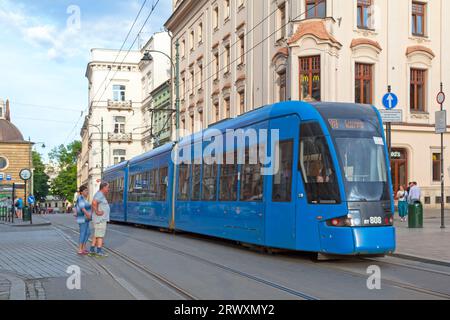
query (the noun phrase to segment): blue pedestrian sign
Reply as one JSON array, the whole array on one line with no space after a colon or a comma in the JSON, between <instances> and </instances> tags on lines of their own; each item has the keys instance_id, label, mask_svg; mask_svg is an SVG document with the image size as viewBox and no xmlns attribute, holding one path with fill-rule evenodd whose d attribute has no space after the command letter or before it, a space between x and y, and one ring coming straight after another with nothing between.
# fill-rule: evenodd
<instances>
[{"instance_id":1,"label":"blue pedestrian sign","mask_svg":"<svg viewBox=\"0 0 450 320\"><path fill-rule=\"evenodd\" d=\"M28 200L29 205L30 204L34 204L35 200L34 196L32 195L30 195L27 200Z\"/></svg>"},{"instance_id":2,"label":"blue pedestrian sign","mask_svg":"<svg viewBox=\"0 0 450 320\"><path fill-rule=\"evenodd\" d=\"M389 110L394 109L398 104L398 97L393 93L387 93L383 98L382 100L383 104L384 107Z\"/></svg>"}]
</instances>

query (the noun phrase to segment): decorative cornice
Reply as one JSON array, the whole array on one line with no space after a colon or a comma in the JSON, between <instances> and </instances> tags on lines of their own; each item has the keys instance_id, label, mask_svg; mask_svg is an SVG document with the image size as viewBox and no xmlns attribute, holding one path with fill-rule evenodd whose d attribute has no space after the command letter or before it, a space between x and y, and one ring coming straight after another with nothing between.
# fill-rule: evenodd
<instances>
[{"instance_id":1,"label":"decorative cornice","mask_svg":"<svg viewBox=\"0 0 450 320\"><path fill-rule=\"evenodd\" d=\"M364 38L358 38L352 40L350 47L352 49L358 46L365 45L371 46L379 50L380 51L382 51L382 48L378 42L370 39Z\"/></svg>"},{"instance_id":2,"label":"decorative cornice","mask_svg":"<svg viewBox=\"0 0 450 320\"><path fill-rule=\"evenodd\" d=\"M288 41L288 45L295 43L305 36L310 35L318 39L331 42L332 43L341 46L340 42L335 39L327 30L323 21L319 20L315 20L311 21L306 21L300 22L296 32Z\"/></svg>"},{"instance_id":3,"label":"decorative cornice","mask_svg":"<svg viewBox=\"0 0 450 320\"><path fill-rule=\"evenodd\" d=\"M279 55L286 57L290 56L289 55L289 48L285 47L278 49L276 53L274 55L272 59L272 62L276 60Z\"/></svg>"},{"instance_id":4,"label":"decorative cornice","mask_svg":"<svg viewBox=\"0 0 450 320\"><path fill-rule=\"evenodd\" d=\"M417 52L423 52L429 55L433 58L435 57L435 55L433 51L431 49L424 46L418 45L414 45L416 46L411 46L407 48L406 53L407 56Z\"/></svg>"}]
</instances>

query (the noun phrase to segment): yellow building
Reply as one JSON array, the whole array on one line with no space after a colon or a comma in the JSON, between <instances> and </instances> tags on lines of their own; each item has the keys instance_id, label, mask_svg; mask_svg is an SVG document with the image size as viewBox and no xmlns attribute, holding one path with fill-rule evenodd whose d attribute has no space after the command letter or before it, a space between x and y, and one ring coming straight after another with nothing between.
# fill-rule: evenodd
<instances>
[{"instance_id":1,"label":"yellow building","mask_svg":"<svg viewBox=\"0 0 450 320\"><path fill-rule=\"evenodd\" d=\"M14 183L18 185L16 193L16 198L20 197L24 198L24 193L23 182L19 176L21 169L30 168L30 157L32 144L29 142L24 140L23 136L17 127L11 122L9 102L7 99L6 103L0 99L0 181L0 201L7 199L7 197L11 196L11 188ZM30 182L27 187L29 188Z\"/></svg>"}]
</instances>

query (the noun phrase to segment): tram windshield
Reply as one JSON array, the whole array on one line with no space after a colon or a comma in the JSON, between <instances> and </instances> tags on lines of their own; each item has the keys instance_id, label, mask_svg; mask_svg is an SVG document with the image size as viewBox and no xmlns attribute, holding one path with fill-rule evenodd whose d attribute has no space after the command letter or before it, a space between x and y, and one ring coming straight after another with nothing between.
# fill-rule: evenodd
<instances>
[{"instance_id":1,"label":"tram windshield","mask_svg":"<svg viewBox=\"0 0 450 320\"><path fill-rule=\"evenodd\" d=\"M385 154L385 147L380 127L376 118L371 119L329 119L328 122L330 126L342 173L344 177L344 181L348 202L363 202L372 201L389 200L389 194L387 168Z\"/></svg>"}]
</instances>

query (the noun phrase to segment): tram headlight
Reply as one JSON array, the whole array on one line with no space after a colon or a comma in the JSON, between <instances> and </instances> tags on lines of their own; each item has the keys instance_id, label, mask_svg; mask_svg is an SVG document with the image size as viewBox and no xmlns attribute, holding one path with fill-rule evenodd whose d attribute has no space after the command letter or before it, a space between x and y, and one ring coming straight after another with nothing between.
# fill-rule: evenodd
<instances>
[{"instance_id":1,"label":"tram headlight","mask_svg":"<svg viewBox=\"0 0 450 320\"><path fill-rule=\"evenodd\" d=\"M349 226L361 226L361 221L362 223L361 216L361 212L358 210L349 210L349 214L347 216Z\"/></svg>"}]
</instances>

